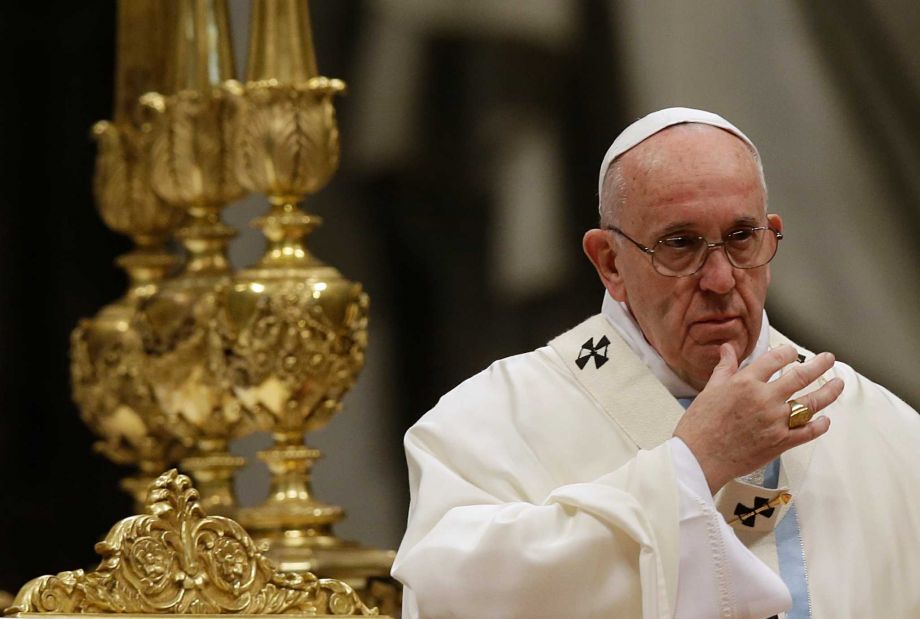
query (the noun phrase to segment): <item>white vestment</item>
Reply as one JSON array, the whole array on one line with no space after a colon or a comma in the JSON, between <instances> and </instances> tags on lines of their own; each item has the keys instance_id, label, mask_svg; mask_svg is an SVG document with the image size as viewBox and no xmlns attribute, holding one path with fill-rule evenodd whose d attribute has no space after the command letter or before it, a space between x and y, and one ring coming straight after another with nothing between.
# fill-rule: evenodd
<instances>
[{"instance_id":1,"label":"white vestment","mask_svg":"<svg viewBox=\"0 0 920 619\"><path fill-rule=\"evenodd\" d=\"M699 471L686 472L689 450L671 435L683 408L600 314L534 352L501 360L448 393L405 436L411 495L408 527L392 572L405 585L403 619L546 617L573 619L692 616L761 618L788 609L788 593L776 576L779 562L773 530L727 529L732 506L746 504L744 483L732 482L713 500ZM833 422L827 435L783 454L779 482L793 494L809 608L812 618L920 617L920 416L903 402L840 362L823 378L840 377L846 384L841 398L825 410ZM791 515L788 506L776 509L771 527ZM789 342L773 330L770 345Z\"/></svg>"}]
</instances>

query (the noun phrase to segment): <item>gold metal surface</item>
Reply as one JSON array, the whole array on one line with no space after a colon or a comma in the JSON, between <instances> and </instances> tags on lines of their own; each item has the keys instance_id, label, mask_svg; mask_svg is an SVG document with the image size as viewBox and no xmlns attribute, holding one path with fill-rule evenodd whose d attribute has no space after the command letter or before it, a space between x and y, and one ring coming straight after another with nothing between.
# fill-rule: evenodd
<instances>
[{"instance_id":1,"label":"gold metal surface","mask_svg":"<svg viewBox=\"0 0 920 619\"><path fill-rule=\"evenodd\" d=\"M233 475L246 461L229 453L229 440L259 428L253 417L238 404L224 381L213 373L208 353L216 290L229 283L231 272L225 250L236 232L220 220L222 207L245 193L231 170L227 120L230 112L227 95L217 86L234 76L226 1L175 0L176 45L168 67L174 94L148 93L141 98L151 125L151 182L156 193L188 218L176 235L187 251L186 267L141 304L133 327L143 336L146 375L176 437L193 447L193 455L181 461L183 468L191 472L201 490L204 507L211 513L234 516L236 507L232 486Z\"/></svg>"},{"instance_id":2,"label":"gold metal surface","mask_svg":"<svg viewBox=\"0 0 920 619\"><path fill-rule=\"evenodd\" d=\"M348 582L395 615L400 609L400 587L388 576L395 552L370 548L336 537L332 526L344 517L342 508L319 501L311 490L311 470L321 452L304 444L306 434L328 424L364 363L369 299L360 286L310 254L305 240L322 222L297 204L326 185L338 169L340 145L333 97L345 91L345 83L317 75L307 0L253 0L247 82L234 82L226 0L120 0L115 121L98 123L94 130L100 142L95 183L100 212L107 225L134 238L139 248L118 261L132 277L128 295L78 327L73 336L74 395L87 422L103 437L98 448L118 462L138 464L142 474L124 482L140 501L153 475L179 459L194 476L202 497L194 501L210 513L234 516L233 475L245 462L228 451L230 440L256 430L270 430L275 444L259 454L272 473L268 500L240 513L240 520L287 572L313 571ZM208 550L234 538L240 545L201 565L184 550L164 564L166 537L152 536L153 542L131 543L143 554L106 556L97 573L68 572L32 583L27 604L51 604L59 613L126 612L262 613L260 602L277 609L304 596L290 592L270 604L232 579L259 571L235 552L249 547L232 534L207 537ZM233 275L225 250L236 232L221 221L222 207L250 190L267 194L269 210L252 223L263 231L268 247L258 264ZM309 589L331 601L352 599L338 589L326 591L314 580L290 581L271 575L302 593ZM178 261L162 245L179 223L184 222L176 234L188 257L180 273L167 279ZM296 613L339 612L343 607L307 610L291 606ZM133 590L119 590L121 569ZM137 592L156 583L154 598ZM229 587L213 589L215 574Z\"/></svg>"},{"instance_id":3,"label":"gold metal surface","mask_svg":"<svg viewBox=\"0 0 920 619\"><path fill-rule=\"evenodd\" d=\"M251 4L249 52L248 56L246 81L253 82L273 79L283 83L294 84L303 83L318 75L308 5L305 0L253 0Z\"/></svg>"},{"instance_id":4,"label":"gold metal surface","mask_svg":"<svg viewBox=\"0 0 920 619\"><path fill-rule=\"evenodd\" d=\"M345 515L342 509L317 500L312 492L310 473L320 451L305 446L305 434L324 426L340 408L342 398L363 365L367 336L368 298L362 288L313 256L306 247L306 238L321 222L320 218L302 211L297 202L322 188L336 171L339 160L339 137L332 97L346 88L341 81L317 76L305 0L257 0L253 5L248 83L229 83L224 87L233 104L232 133L235 172L244 188L268 194L269 212L252 223L266 235L267 249L259 263L234 275L233 282L218 295L213 359L245 408L269 419L274 446L258 454L272 473L268 500L256 507L240 510L240 521L258 538L270 543L269 555L280 562L282 569L308 569L342 578L364 588L370 576L387 576L394 553L367 548L334 536L331 526Z\"/></svg>"},{"instance_id":5,"label":"gold metal surface","mask_svg":"<svg viewBox=\"0 0 920 619\"><path fill-rule=\"evenodd\" d=\"M71 377L74 401L78 404L82 419L102 438L94 444L95 449L116 463L137 465L139 475L122 480L122 486L135 500L135 506L141 504L147 484L169 463L181 457L184 452L183 446L166 430L166 419L156 403L151 387L142 378L143 355L140 339L131 324L139 300L138 289L152 289L152 282L141 281L133 285L128 294L119 301L104 308L92 319L82 319L71 335Z\"/></svg>"},{"instance_id":6,"label":"gold metal surface","mask_svg":"<svg viewBox=\"0 0 920 619\"><path fill-rule=\"evenodd\" d=\"M801 427L805 425L811 420L815 413L810 409L796 400L791 400L787 403L790 405L789 428L793 429Z\"/></svg>"},{"instance_id":7,"label":"gold metal surface","mask_svg":"<svg viewBox=\"0 0 920 619\"><path fill-rule=\"evenodd\" d=\"M77 614L88 613L151 614L234 614L267 615L294 613L305 615L366 616L379 614L363 604L351 587L339 581L319 578L309 573L281 573L260 553L250 536L233 520L217 516L206 516L189 478L172 470L157 478L150 488L146 505L146 514L130 517L118 522L95 548L102 560L94 571L75 570L34 579L24 586L4 614L37 613Z\"/></svg>"},{"instance_id":8,"label":"gold metal surface","mask_svg":"<svg viewBox=\"0 0 920 619\"><path fill-rule=\"evenodd\" d=\"M176 6L173 1L153 0L119 0L117 8L116 47L116 66L113 119L116 124L139 124L138 98L148 91L168 92L167 81L173 82L165 69L168 55L175 46L175 33L170 26L175 23L174 14Z\"/></svg>"},{"instance_id":9,"label":"gold metal surface","mask_svg":"<svg viewBox=\"0 0 920 619\"><path fill-rule=\"evenodd\" d=\"M135 37L152 45L170 37L168 28L154 28L148 32L141 26L152 17L169 12L156 1L141 0L137 2L122 2L119 8L115 122L101 121L92 128L98 143L94 187L97 206L104 222L111 228L132 238L137 248L115 261L129 276L129 289L122 298L102 309L94 318L81 320L71 336L71 373L73 396L83 419L101 439L95 445L96 449L117 463L138 465L140 474L122 481L122 486L134 496L136 505L141 505L147 484L169 463L182 455L182 446L166 432L165 417L157 405L151 388L142 375L143 359L140 336L130 327L138 306L154 294L164 278L178 263L178 259L164 248L164 243L181 220L183 214L166 206L152 190L149 152L152 142L150 127L139 122L136 97L143 88L160 85L163 73L159 48L147 55L132 51L128 41ZM127 99L135 97L133 108Z\"/></svg>"}]
</instances>

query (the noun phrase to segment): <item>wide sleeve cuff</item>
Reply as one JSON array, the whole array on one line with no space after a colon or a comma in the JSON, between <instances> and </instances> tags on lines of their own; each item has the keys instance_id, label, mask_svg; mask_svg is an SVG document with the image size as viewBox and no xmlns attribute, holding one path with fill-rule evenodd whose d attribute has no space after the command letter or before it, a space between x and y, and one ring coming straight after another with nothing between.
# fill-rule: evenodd
<instances>
[{"instance_id":1,"label":"wide sleeve cuff","mask_svg":"<svg viewBox=\"0 0 920 619\"><path fill-rule=\"evenodd\" d=\"M744 546L716 509L705 476L694 455L681 439L674 437L669 439L679 496L679 539L680 555L675 615L679 619L710 619L714 617L753 618L768 616L788 609L791 605L791 597L788 589L779 577Z\"/></svg>"}]
</instances>

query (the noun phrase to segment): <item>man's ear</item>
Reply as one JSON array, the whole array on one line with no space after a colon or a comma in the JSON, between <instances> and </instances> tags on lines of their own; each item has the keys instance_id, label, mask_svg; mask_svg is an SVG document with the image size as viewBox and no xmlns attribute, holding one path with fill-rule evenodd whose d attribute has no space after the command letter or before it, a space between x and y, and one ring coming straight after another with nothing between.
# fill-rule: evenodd
<instances>
[{"instance_id":1,"label":"man's ear","mask_svg":"<svg viewBox=\"0 0 920 619\"><path fill-rule=\"evenodd\" d=\"M595 268L606 289L615 300L624 302L627 300L625 286L616 262L617 254L611 232L599 229L593 229L586 232L583 238L583 250Z\"/></svg>"},{"instance_id":2,"label":"man's ear","mask_svg":"<svg viewBox=\"0 0 920 619\"><path fill-rule=\"evenodd\" d=\"M770 227L778 232L783 232L783 227L782 218L777 214L768 214L767 217L768 224Z\"/></svg>"}]
</instances>

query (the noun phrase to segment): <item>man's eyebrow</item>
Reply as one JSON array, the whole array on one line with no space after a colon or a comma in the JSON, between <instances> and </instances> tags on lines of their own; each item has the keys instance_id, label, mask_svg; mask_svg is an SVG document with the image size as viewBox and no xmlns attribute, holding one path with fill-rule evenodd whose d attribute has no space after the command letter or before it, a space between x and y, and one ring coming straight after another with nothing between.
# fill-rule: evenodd
<instances>
[{"instance_id":1,"label":"man's eyebrow","mask_svg":"<svg viewBox=\"0 0 920 619\"><path fill-rule=\"evenodd\" d=\"M688 221L679 221L669 225L659 232L656 237L658 239L664 238L680 232L691 232L694 234L699 234L695 229L696 224ZM758 218L746 216L737 219L732 223L731 227L744 226L748 226L755 227L762 224Z\"/></svg>"},{"instance_id":2,"label":"man's eyebrow","mask_svg":"<svg viewBox=\"0 0 920 619\"><path fill-rule=\"evenodd\" d=\"M681 221L669 225L665 228L658 232L657 238L661 238L669 236L679 232L685 232L693 229L694 225L693 222Z\"/></svg>"}]
</instances>

